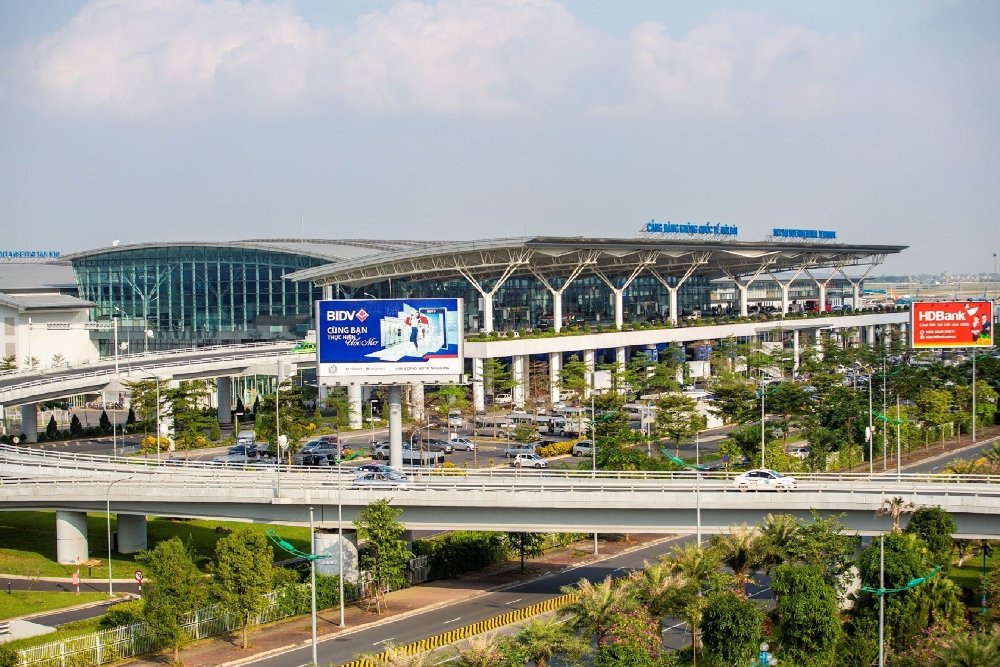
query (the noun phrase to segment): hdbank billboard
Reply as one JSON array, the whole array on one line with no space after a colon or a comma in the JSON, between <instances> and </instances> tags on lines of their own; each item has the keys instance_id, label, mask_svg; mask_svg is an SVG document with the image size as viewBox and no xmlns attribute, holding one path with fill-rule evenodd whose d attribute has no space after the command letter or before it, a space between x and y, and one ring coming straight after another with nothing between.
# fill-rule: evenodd
<instances>
[{"instance_id":1,"label":"hdbank billboard","mask_svg":"<svg viewBox=\"0 0 1000 667\"><path fill-rule=\"evenodd\" d=\"M325 300L317 302L317 368L321 384L347 384L367 378L372 382L403 383L414 381L458 381L463 371L462 299L382 299L378 300Z\"/></svg>"},{"instance_id":2,"label":"hdbank billboard","mask_svg":"<svg viewBox=\"0 0 1000 667\"><path fill-rule=\"evenodd\" d=\"M940 348L991 347L993 343L992 330L993 324L992 301L950 301L946 302L914 301L911 305L911 347L916 348Z\"/></svg>"}]
</instances>

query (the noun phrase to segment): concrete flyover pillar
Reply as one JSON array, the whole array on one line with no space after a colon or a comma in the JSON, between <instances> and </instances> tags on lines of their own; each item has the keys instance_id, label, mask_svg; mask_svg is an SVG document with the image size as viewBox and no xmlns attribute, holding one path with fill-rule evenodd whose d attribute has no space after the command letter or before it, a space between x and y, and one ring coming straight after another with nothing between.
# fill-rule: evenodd
<instances>
[{"instance_id":1,"label":"concrete flyover pillar","mask_svg":"<svg viewBox=\"0 0 1000 667\"><path fill-rule=\"evenodd\" d=\"M402 469L402 414L401 395L402 393L400 385L391 385L388 392L389 404L389 421L390 461L390 465L397 469Z\"/></svg>"},{"instance_id":2,"label":"concrete flyover pillar","mask_svg":"<svg viewBox=\"0 0 1000 667\"><path fill-rule=\"evenodd\" d=\"M349 428L353 430L357 430L361 428L363 423L362 414L362 386L359 384L349 384L348 389L349 417Z\"/></svg>"},{"instance_id":3,"label":"concrete flyover pillar","mask_svg":"<svg viewBox=\"0 0 1000 667\"><path fill-rule=\"evenodd\" d=\"M483 359L479 358L473 358L472 363L472 383L473 405L475 411L480 412L485 411L485 395L483 383Z\"/></svg>"},{"instance_id":4,"label":"concrete flyover pillar","mask_svg":"<svg viewBox=\"0 0 1000 667\"><path fill-rule=\"evenodd\" d=\"M117 516L117 553L128 554L136 553L147 549L147 520L145 515L119 514Z\"/></svg>"},{"instance_id":5,"label":"concrete flyover pillar","mask_svg":"<svg viewBox=\"0 0 1000 667\"><path fill-rule=\"evenodd\" d=\"M341 569L341 562L340 555L343 554L343 573L345 582L357 583L359 576L358 543L356 530L352 529L343 529L343 542L337 530L324 529L315 531L314 538L313 553L328 555L329 557L316 560L316 570L318 574L329 576L339 576Z\"/></svg>"},{"instance_id":6,"label":"concrete flyover pillar","mask_svg":"<svg viewBox=\"0 0 1000 667\"><path fill-rule=\"evenodd\" d=\"M523 409L525 404L525 390L527 382L527 369L528 357L524 355L514 355L512 358L512 377L513 383L512 392L512 403L514 407Z\"/></svg>"},{"instance_id":7,"label":"concrete flyover pillar","mask_svg":"<svg viewBox=\"0 0 1000 667\"><path fill-rule=\"evenodd\" d=\"M801 360L800 347L800 331L796 329L792 331L793 361L793 373L797 372L799 368Z\"/></svg>"},{"instance_id":8,"label":"concrete flyover pillar","mask_svg":"<svg viewBox=\"0 0 1000 667\"><path fill-rule=\"evenodd\" d=\"M740 315L744 317L748 316L748 296L750 284L743 284L737 283L737 288L739 289L740 305Z\"/></svg>"},{"instance_id":9,"label":"concrete flyover pillar","mask_svg":"<svg viewBox=\"0 0 1000 667\"><path fill-rule=\"evenodd\" d=\"M28 443L36 443L38 434L37 413L37 403L29 403L21 406L22 427L22 431L26 437L25 440Z\"/></svg>"},{"instance_id":10,"label":"concrete flyover pillar","mask_svg":"<svg viewBox=\"0 0 1000 667\"><path fill-rule=\"evenodd\" d=\"M618 393L625 394L625 389L623 380L627 362L627 349L624 347L617 347L615 350L615 364L619 379L617 388Z\"/></svg>"},{"instance_id":11,"label":"concrete flyover pillar","mask_svg":"<svg viewBox=\"0 0 1000 667\"><path fill-rule=\"evenodd\" d=\"M821 361L824 357L824 344L822 331L819 329L815 329L814 331L815 349L817 354L817 358Z\"/></svg>"},{"instance_id":12,"label":"concrete flyover pillar","mask_svg":"<svg viewBox=\"0 0 1000 667\"><path fill-rule=\"evenodd\" d=\"M61 564L77 564L82 563L89 559L87 527L87 513L75 511L56 511L56 548L57 562Z\"/></svg>"},{"instance_id":13,"label":"concrete flyover pillar","mask_svg":"<svg viewBox=\"0 0 1000 667\"><path fill-rule=\"evenodd\" d=\"M423 384L410 385L411 416L415 422L422 422L425 420L425 392Z\"/></svg>"},{"instance_id":14,"label":"concrete flyover pillar","mask_svg":"<svg viewBox=\"0 0 1000 667\"><path fill-rule=\"evenodd\" d=\"M866 344L874 348L876 342L875 335L875 325L867 325L866 328L865 340Z\"/></svg>"},{"instance_id":15,"label":"concrete flyover pillar","mask_svg":"<svg viewBox=\"0 0 1000 667\"><path fill-rule=\"evenodd\" d=\"M232 378L228 376L216 378L217 384L217 417L220 425L228 425L232 423Z\"/></svg>"},{"instance_id":16,"label":"concrete flyover pillar","mask_svg":"<svg viewBox=\"0 0 1000 667\"><path fill-rule=\"evenodd\" d=\"M560 375L562 367L562 356L561 352L549 352L549 373L550 399L553 404L561 401L560 384Z\"/></svg>"}]
</instances>

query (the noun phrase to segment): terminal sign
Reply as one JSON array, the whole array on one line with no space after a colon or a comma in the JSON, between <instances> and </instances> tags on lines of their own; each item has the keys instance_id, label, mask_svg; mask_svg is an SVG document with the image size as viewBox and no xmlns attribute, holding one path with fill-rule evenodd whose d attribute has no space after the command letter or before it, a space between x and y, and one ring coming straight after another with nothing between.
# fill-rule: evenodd
<instances>
[{"instance_id":1,"label":"terminal sign","mask_svg":"<svg viewBox=\"0 0 1000 667\"><path fill-rule=\"evenodd\" d=\"M993 315L991 301L954 301L948 302L916 301L911 304L911 347L919 349L940 348L992 347L993 343L992 333Z\"/></svg>"},{"instance_id":2,"label":"terminal sign","mask_svg":"<svg viewBox=\"0 0 1000 667\"><path fill-rule=\"evenodd\" d=\"M772 237L776 238L832 240L836 240L836 232L825 230L801 229L777 228L772 228Z\"/></svg>"},{"instance_id":3,"label":"terminal sign","mask_svg":"<svg viewBox=\"0 0 1000 667\"><path fill-rule=\"evenodd\" d=\"M646 224L644 231L651 234L679 234L725 236L736 236L738 232L738 226L715 223L696 224L692 223L675 223L669 222L661 223L654 220Z\"/></svg>"}]
</instances>

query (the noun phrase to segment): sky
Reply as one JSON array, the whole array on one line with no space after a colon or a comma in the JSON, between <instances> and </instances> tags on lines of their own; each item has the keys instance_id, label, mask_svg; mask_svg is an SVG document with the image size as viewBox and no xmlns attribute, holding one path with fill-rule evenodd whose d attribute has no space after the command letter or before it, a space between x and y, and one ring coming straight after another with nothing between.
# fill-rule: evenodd
<instances>
[{"instance_id":1,"label":"sky","mask_svg":"<svg viewBox=\"0 0 1000 667\"><path fill-rule=\"evenodd\" d=\"M649 221L736 224L740 240L762 240L775 228L834 230L839 241L911 246L874 273L992 272L1000 241L1000 4L992 0L641 1L571 0L284 0L0 0L0 213L4 250L80 251L120 243L278 238L480 239L534 235L632 238Z\"/></svg>"}]
</instances>

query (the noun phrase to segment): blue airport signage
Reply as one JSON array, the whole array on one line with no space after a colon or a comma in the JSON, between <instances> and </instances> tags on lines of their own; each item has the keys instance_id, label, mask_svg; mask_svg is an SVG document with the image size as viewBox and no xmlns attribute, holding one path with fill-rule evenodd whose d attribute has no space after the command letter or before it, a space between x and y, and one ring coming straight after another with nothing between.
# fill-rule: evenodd
<instances>
[{"instance_id":1,"label":"blue airport signage","mask_svg":"<svg viewBox=\"0 0 1000 667\"><path fill-rule=\"evenodd\" d=\"M773 228L772 231L772 236L776 238L803 239L836 240L836 231L805 229Z\"/></svg>"},{"instance_id":2,"label":"blue airport signage","mask_svg":"<svg viewBox=\"0 0 1000 667\"><path fill-rule=\"evenodd\" d=\"M738 232L738 226L718 223L704 223L706 224L659 222L652 220L645 225L644 232L652 234L674 234L697 235L728 236L736 236Z\"/></svg>"},{"instance_id":3,"label":"blue airport signage","mask_svg":"<svg viewBox=\"0 0 1000 667\"><path fill-rule=\"evenodd\" d=\"M60 252L53 250L0 250L0 259L52 259L60 257Z\"/></svg>"},{"instance_id":4,"label":"blue airport signage","mask_svg":"<svg viewBox=\"0 0 1000 667\"><path fill-rule=\"evenodd\" d=\"M317 358L319 375L325 384L342 384L363 378L398 379L399 384L407 382L405 376L419 376L423 379L432 379L436 376L455 378L463 372L463 353L462 299L365 299L361 300L325 300L317 302Z\"/></svg>"}]
</instances>

